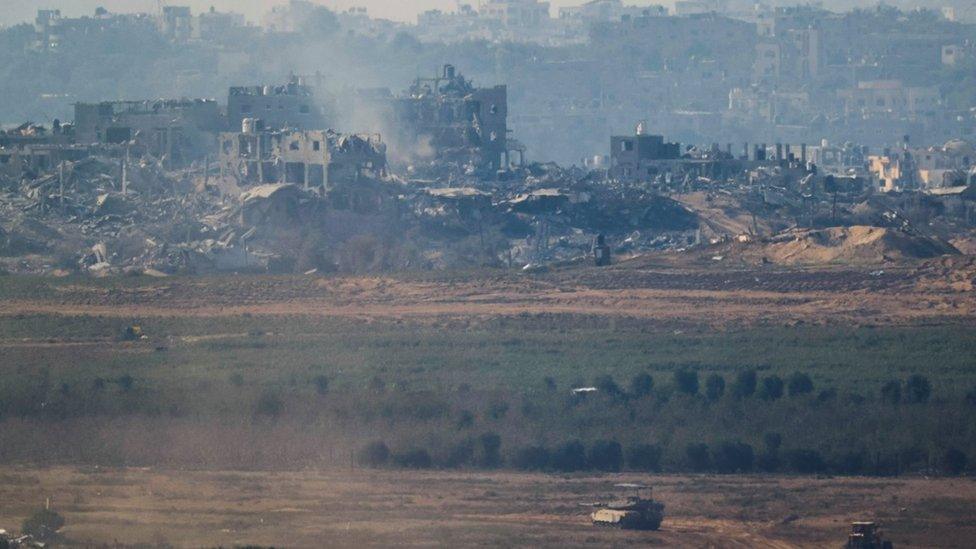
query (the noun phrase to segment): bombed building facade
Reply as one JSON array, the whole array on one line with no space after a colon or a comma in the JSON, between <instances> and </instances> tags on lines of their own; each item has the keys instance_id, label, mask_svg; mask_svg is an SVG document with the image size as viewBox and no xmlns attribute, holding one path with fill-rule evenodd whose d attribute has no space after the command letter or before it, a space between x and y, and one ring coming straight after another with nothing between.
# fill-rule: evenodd
<instances>
[{"instance_id":1,"label":"bombed building facade","mask_svg":"<svg viewBox=\"0 0 976 549\"><path fill-rule=\"evenodd\" d=\"M413 150L420 157L428 156L436 160L471 166L477 169L492 172L506 168L510 162L507 118L508 114L508 100L507 87L503 85L486 88L477 88L451 65L444 65L441 75L431 78L418 78L406 92L396 97L373 94L371 101L380 106L380 111L385 113L400 145Z\"/></svg>"},{"instance_id":2,"label":"bombed building facade","mask_svg":"<svg viewBox=\"0 0 976 549\"><path fill-rule=\"evenodd\" d=\"M227 106L228 125L232 128L240 128L244 118L255 118L263 120L268 127L277 128L322 129L328 126L321 107L317 101L313 88L305 83L303 78L292 76L286 85L266 85L242 87L232 87L229 91Z\"/></svg>"},{"instance_id":3,"label":"bombed building facade","mask_svg":"<svg viewBox=\"0 0 976 549\"><path fill-rule=\"evenodd\" d=\"M267 129L259 119L244 119L240 132L225 132L220 134L219 159L221 178L231 178L240 188L273 183L295 184L305 189L327 190L338 183L358 181L364 179L380 179L386 175L386 147L379 135L346 135L327 130Z\"/></svg>"},{"instance_id":4,"label":"bombed building facade","mask_svg":"<svg viewBox=\"0 0 976 549\"><path fill-rule=\"evenodd\" d=\"M135 155L147 154L163 159L174 166L202 158L212 149L214 136L225 126L218 102L211 100L195 99L191 100L165 100L119 101L92 103L79 103L75 105L75 141L81 144L131 144Z\"/></svg>"}]
</instances>

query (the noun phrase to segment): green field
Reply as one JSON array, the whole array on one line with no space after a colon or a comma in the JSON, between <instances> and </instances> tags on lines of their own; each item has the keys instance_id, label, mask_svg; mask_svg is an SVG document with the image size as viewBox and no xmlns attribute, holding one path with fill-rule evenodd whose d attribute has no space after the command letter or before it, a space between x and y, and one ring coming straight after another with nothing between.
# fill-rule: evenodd
<instances>
[{"instance_id":1,"label":"green field","mask_svg":"<svg viewBox=\"0 0 976 549\"><path fill-rule=\"evenodd\" d=\"M0 381L0 434L5 442L0 459L69 461L109 459L126 464L159 463L247 466L301 465L355 451L370 441L383 440L392 450L426 449L438 464L485 433L499 434L504 458L511 462L518 450L532 445L554 449L574 439L619 441L624 448L645 443L661 448L663 469L688 469L687 445L705 442L713 451L727 441L749 444L757 457L769 452L767 433L780 435L783 452L814 449L838 472L852 459L851 472L936 469L949 447L976 456L976 409L965 397L976 385L976 335L965 326L911 327L754 327L725 331L647 321L561 315L524 316L478 321L405 322L269 316L128 319L46 315L23 315L1 319L3 377ZM900 403L881 402L882 385L917 374L927 377L932 389L924 402L911 402L905 388ZM763 378L777 376L786 381L796 372L808 373L815 387L809 393L762 399ZM609 376L622 389L579 398L571 396L571 388L595 384L598 376ZM761 389L755 394L735 398L731 392L737 374L754 369ZM676 389L675 371L697 372L699 394L687 394ZM642 396L631 394L630 380L642 372L653 376L653 390ZM716 373L727 383L721 398L706 398L705 381ZM210 453L182 449L186 441L223 441ZM122 342L120 334L129 326L140 325L148 339ZM244 450L267 439L279 441L276 453ZM71 443L48 440L69 430ZM22 436L34 444L9 444ZM46 445L59 451L36 455ZM166 439L165 451L153 446Z\"/></svg>"}]
</instances>

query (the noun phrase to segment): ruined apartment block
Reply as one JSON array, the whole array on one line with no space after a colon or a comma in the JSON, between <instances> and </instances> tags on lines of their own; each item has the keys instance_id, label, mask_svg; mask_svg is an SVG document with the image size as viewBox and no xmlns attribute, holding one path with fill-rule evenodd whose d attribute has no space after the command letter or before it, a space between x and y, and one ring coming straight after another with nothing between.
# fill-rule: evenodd
<instances>
[{"instance_id":1,"label":"ruined apartment block","mask_svg":"<svg viewBox=\"0 0 976 549\"><path fill-rule=\"evenodd\" d=\"M75 104L75 141L80 144L130 144L131 154L138 155L148 154L164 160L168 166L178 166L203 158L211 151L214 137L223 127L223 119L217 101L200 99L182 100L123 101Z\"/></svg>"},{"instance_id":2,"label":"ruined apartment block","mask_svg":"<svg viewBox=\"0 0 976 549\"><path fill-rule=\"evenodd\" d=\"M230 128L240 128L244 119L251 118L261 119L268 128L293 128L303 130L321 129L328 126L321 108L317 103L313 88L306 84L303 78L293 76L287 84L282 86L274 86L268 85L230 88L227 107L228 123Z\"/></svg>"},{"instance_id":3,"label":"ruined apartment block","mask_svg":"<svg viewBox=\"0 0 976 549\"><path fill-rule=\"evenodd\" d=\"M240 188L273 183L294 184L306 189L326 191L340 184L384 177L387 173L386 148L379 135L347 135L327 130L265 129L261 120L244 119L241 132L225 132L220 135L219 161L222 181L230 180Z\"/></svg>"},{"instance_id":4,"label":"ruined apartment block","mask_svg":"<svg viewBox=\"0 0 976 549\"><path fill-rule=\"evenodd\" d=\"M394 100L395 126L417 147L428 145L433 148L438 159L445 161L472 165L477 168L494 171L508 167L510 162L507 120L507 87L503 85L489 88L476 88L450 65L446 65L441 75L434 78L418 78L407 93Z\"/></svg>"}]
</instances>

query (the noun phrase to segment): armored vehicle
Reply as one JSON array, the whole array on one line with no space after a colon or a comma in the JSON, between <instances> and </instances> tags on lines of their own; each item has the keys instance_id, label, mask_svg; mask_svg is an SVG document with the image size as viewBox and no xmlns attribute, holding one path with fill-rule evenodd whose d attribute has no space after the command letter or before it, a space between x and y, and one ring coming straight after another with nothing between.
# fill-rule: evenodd
<instances>
[{"instance_id":1,"label":"armored vehicle","mask_svg":"<svg viewBox=\"0 0 976 549\"><path fill-rule=\"evenodd\" d=\"M650 493L650 488L645 486L630 484L619 484L617 488L626 488L635 490L634 494L621 500L608 503L594 505L599 508L590 514L595 525L637 530L658 530L664 518L664 504L654 500ZM642 497L641 491L645 491L648 497Z\"/></svg>"},{"instance_id":2,"label":"armored vehicle","mask_svg":"<svg viewBox=\"0 0 976 549\"><path fill-rule=\"evenodd\" d=\"M845 547L847 549L892 549L893 545L890 541L884 540L882 532L874 522L854 522Z\"/></svg>"}]
</instances>

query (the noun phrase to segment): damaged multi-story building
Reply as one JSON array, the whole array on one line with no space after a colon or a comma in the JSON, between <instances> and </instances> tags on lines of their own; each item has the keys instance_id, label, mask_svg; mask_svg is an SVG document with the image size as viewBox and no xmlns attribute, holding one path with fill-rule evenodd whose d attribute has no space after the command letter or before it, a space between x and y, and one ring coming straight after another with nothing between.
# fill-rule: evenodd
<instances>
[{"instance_id":1,"label":"damaged multi-story building","mask_svg":"<svg viewBox=\"0 0 976 549\"><path fill-rule=\"evenodd\" d=\"M219 158L221 181L225 184L231 183L239 189L265 184L276 183L295 184L307 189L327 191L337 185L367 179L378 179L387 175L386 146L379 135L349 135L327 130L269 129L259 119L244 119L241 131L221 133L219 139Z\"/></svg>"},{"instance_id":2,"label":"damaged multi-story building","mask_svg":"<svg viewBox=\"0 0 976 549\"><path fill-rule=\"evenodd\" d=\"M148 154L161 159L169 166L178 166L204 157L213 149L214 136L225 127L219 106L216 101L201 99L180 99L174 100L114 101L95 103L75 103L75 141L80 144L128 144L133 155Z\"/></svg>"},{"instance_id":3,"label":"damaged multi-story building","mask_svg":"<svg viewBox=\"0 0 976 549\"><path fill-rule=\"evenodd\" d=\"M314 88L307 84L304 78L293 75L285 85L267 85L230 88L227 106L227 116L229 127L240 128L244 119L255 118L262 120L269 128L294 128L304 130L320 129L328 126L322 109L316 98Z\"/></svg>"},{"instance_id":4,"label":"damaged multi-story building","mask_svg":"<svg viewBox=\"0 0 976 549\"><path fill-rule=\"evenodd\" d=\"M378 111L386 126L385 131L392 136L397 155L405 159L436 160L470 166L476 169L493 173L509 166L512 152L522 149L519 144L509 141L507 121L507 87L503 85L486 88L477 88L451 65L444 65L441 75L431 78L418 78L404 94L395 97L386 90L369 90L360 93L360 101L368 104L370 110Z\"/></svg>"}]
</instances>

